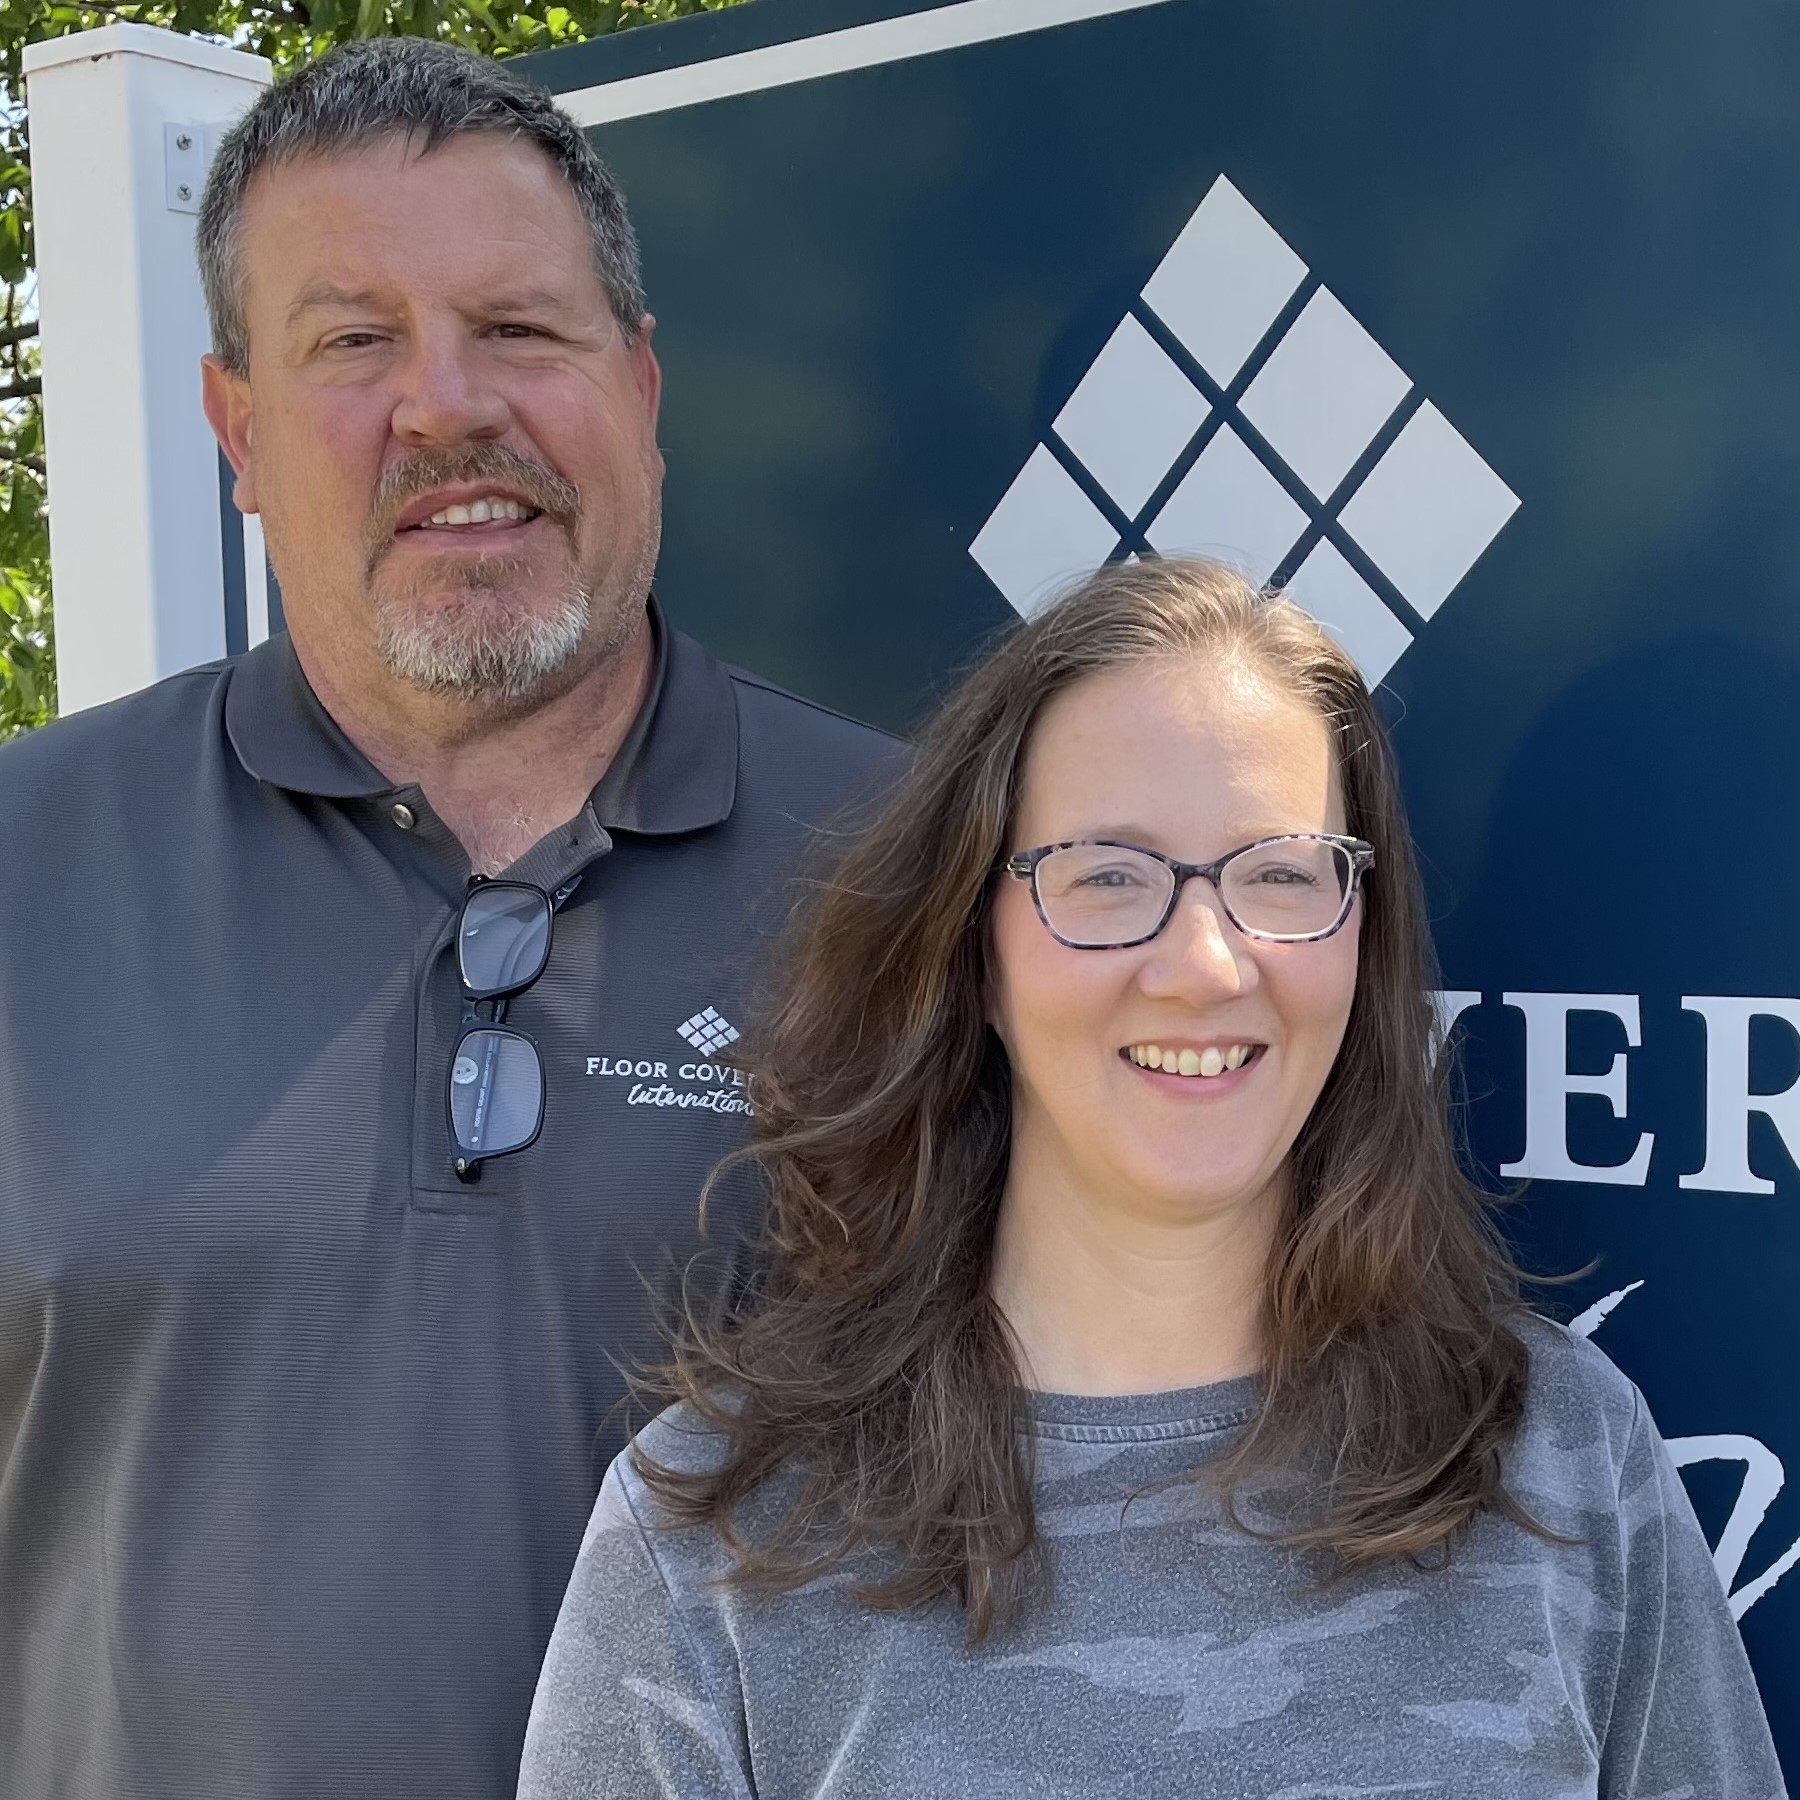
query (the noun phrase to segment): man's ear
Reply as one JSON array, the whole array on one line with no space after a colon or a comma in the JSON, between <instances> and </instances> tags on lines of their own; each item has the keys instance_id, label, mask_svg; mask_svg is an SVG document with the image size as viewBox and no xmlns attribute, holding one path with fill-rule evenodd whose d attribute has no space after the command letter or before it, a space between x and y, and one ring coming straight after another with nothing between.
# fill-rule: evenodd
<instances>
[{"instance_id":1,"label":"man's ear","mask_svg":"<svg viewBox=\"0 0 1800 1800\"><path fill-rule=\"evenodd\" d=\"M235 472L233 498L240 512L248 514L258 512L253 465L253 421L249 379L231 372L217 354L207 353L201 360L203 410L222 450Z\"/></svg>"},{"instance_id":2,"label":"man's ear","mask_svg":"<svg viewBox=\"0 0 1800 1800\"><path fill-rule=\"evenodd\" d=\"M639 321L636 335L629 348L633 376L645 408L652 435L655 431L660 409L661 378L660 367L650 345L656 322L654 316L646 311Z\"/></svg>"}]
</instances>

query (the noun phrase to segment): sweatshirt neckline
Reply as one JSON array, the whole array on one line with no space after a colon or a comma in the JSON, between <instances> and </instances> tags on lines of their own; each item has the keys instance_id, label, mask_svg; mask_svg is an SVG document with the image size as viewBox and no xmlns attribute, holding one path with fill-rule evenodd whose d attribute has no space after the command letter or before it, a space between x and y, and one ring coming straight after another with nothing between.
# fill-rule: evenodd
<instances>
[{"instance_id":1,"label":"sweatshirt neckline","mask_svg":"<svg viewBox=\"0 0 1800 1800\"><path fill-rule=\"evenodd\" d=\"M1033 1435L1046 1438L1075 1437L1091 1440L1097 1432L1114 1442L1165 1440L1174 1436L1201 1436L1236 1428L1254 1416L1261 1389L1261 1376L1252 1374L1196 1387L1126 1395L1075 1395L1029 1390L1023 1396L1027 1427Z\"/></svg>"}]
</instances>

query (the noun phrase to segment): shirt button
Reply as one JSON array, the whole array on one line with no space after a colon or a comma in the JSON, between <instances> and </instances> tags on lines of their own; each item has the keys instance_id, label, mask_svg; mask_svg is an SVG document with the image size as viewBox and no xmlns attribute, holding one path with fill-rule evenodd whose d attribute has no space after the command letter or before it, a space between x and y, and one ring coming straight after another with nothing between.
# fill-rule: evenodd
<instances>
[{"instance_id":1,"label":"shirt button","mask_svg":"<svg viewBox=\"0 0 1800 1800\"><path fill-rule=\"evenodd\" d=\"M412 830L416 823L416 817L413 810L403 802L393 804L391 811L391 816L396 826L403 830Z\"/></svg>"}]
</instances>

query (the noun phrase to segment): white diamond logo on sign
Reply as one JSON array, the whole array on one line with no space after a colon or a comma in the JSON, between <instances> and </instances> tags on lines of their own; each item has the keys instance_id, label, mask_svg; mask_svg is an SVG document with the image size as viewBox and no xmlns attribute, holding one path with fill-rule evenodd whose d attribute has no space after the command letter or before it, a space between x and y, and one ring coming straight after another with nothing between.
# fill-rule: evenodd
<instances>
[{"instance_id":1,"label":"white diamond logo on sign","mask_svg":"<svg viewBox=\"0 0 1800 1800\"><path fill-rule=\"evenodd\" d=\"M1256 582L1281 586L1346 646L1370 686L1381 680L1518 509L1518 498L1229 180L1220 175L970 545L970 554L1018 613L1029 617L1071 582L1117 555L1200 553L1231 563Z\"/></svg>"},{"instance_id":2,"label":"white diamond logo on sign","mask_svg":"<svg viewBox=\"0 0 1800 1800\"><path fill-rule=\"evenodd\" d=\"M703 1056L710 1055L736 1041L741 1034L712 1007L708 1006L677 1027L679 1035Z\"/></svg>"}]
</instances>

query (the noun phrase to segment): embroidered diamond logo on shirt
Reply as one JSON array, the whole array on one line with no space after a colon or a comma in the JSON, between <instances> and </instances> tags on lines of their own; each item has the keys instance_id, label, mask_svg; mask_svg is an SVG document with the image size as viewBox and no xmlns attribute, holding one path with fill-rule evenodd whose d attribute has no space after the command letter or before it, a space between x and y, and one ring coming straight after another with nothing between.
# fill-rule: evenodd
<instances>
[{"instance_id":1,"label":"embroidered diamond logo on shirt","mask_svg":"<svg viewBox=\"0 0 1800 1800\"><path fill-rule=\"evenodd\" d=\"M1017 612L1029 617L1072 580L1119 555L1201 553L1231 563L1257 582L1281 586L1346 646L1370 686L1380 681L1487 549L1521 502L1244 196L1220 175L969 547L971 555Z\"/></svg>"},{"instance_id":2,"label":"embroidered diamond logo on shirt","mask_svg":"<svg viewBox=\"0 0 1800 1800\"><path fill-rule=\"evenodd\" d=\"M710 1055L739 1039L739 1032L712 1007L708 1006L677 1027L679 1035L703 1055Z\"/></svg>"},{"instance_id":3,"label":"embroidered diamond logo on shirt","mask_svg":"<svg viewBox=\"0 0 1800 1800\"><path fill-rule=\"evenodd\" d=\"M742 1070L709 1060L738 1039L741 1033L710 1004L674 1028L697 1053L697 1060L672 1064L666 1053L643 1055L618 1054L589 1056L584 1060L587 1077L622 1083L624 1104L634 1107L697 1109L726 1114L746 1114L751 1110L742 1091L747 1084Z\"/></svg>"}]
</instances>

